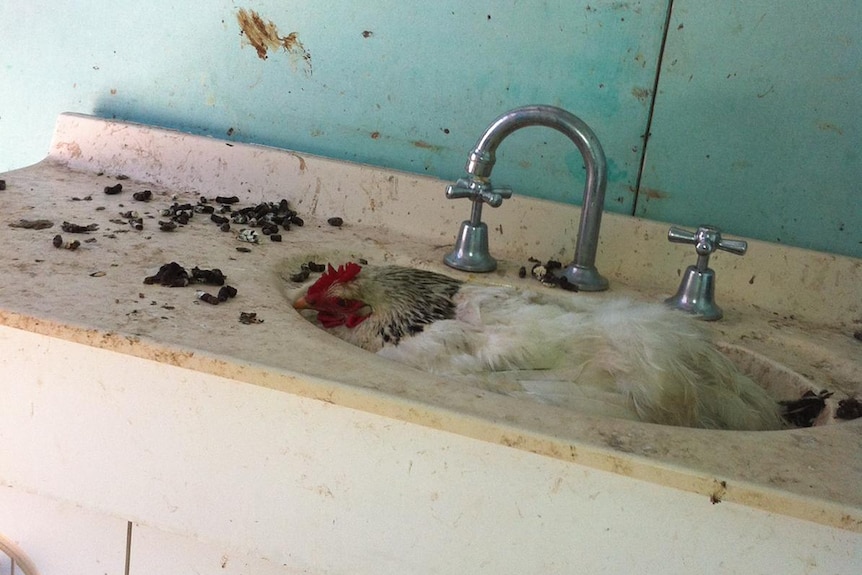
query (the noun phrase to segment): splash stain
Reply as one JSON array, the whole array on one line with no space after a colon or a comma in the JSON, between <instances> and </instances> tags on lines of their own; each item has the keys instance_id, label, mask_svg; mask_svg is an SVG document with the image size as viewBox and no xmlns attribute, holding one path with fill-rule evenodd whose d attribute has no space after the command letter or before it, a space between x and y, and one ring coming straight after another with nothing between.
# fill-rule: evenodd
<instances>
[{"instance_id":1,"label":"splash stain","mask_svg":"<svg viewBox=\"0 0 862 575\"><path fill-rule=\"evenodd\" d=\"M713 492L710 495L710 501L713 505L721 503L727 492L727 485L726 481L720 481L719 483L716 479Z\"/></svg>"},{"instance_id":2,"label":"splash stain","mask_svg":"<svg viewBox=\"0 0 862 575\"><path fill-rule=\"evenodd\" d=\"M641 193L648 199L663 199L668 197L668 194L659 190L651 188L642 188Z\"/></svg>"},{"instance_id":3,"label":"splash stain","mask_svg":"<svg viewBox=\"0 0 862 575\"><path fill-rule=\"evenodd\" d=\"M295 153L291 153L291 155L295 157L298 160L299 164L299 169L300 173L304 173L306 169L306 163L303 157Z\"/></svg>"},{"instance_id":4,"label":"splash stain","mask_svg":"<svg viewBox=\"0 0 862 575\"><path fill-rule=\"evenodd\" d=\"M416 148L426 149L434 151L438 151L441 149L440 147L429 143L423 140L416 140L411 142Z\"/></svg>"},{"instance_id":5,"label":"splash stain","mask_svg":"<svg viewBox=\"0 0 862 575\"><path fill-rule=\"evenodd\" d=\"M253 10L239 9L237 13L237 20L245 39L256 51L259 58L264 60L268 59L268 51L282 49L289 54L292 65L296 68L299 61L303 63L305 75L311 76L312 72L311 56L299 39L297 31L281 37L275 24L270 20L266 20Z\"/></svg>"},{"instance_id":6,"label":"splash stain","mask_svg":"<svg viewBox=\"0 0 862 575\"><path fill-rule=\"evenodd\" d=\"M827 122L821 122L816 126L822 131L830 131L843 136L844 133L842 129L834 124Z\"/></svg>"},{"instance_id":7,"label":"splash stain","mask_svg":"<svg viewBox=\"0 0 862 575\"><path fill-rule=\"evenodd\" d=\"M79 144L73 141L74 142L60 142L55 146L59 149L65 149L66 153L68 153L71 158L78 158L82 157L82 150Z\"/></svg>"},{"instance_id":8,"label":"splash stain","mask_svg":"<svg viewBox=\"0 0 862 575\"><path fill-rule=\"evenodd\" d=\"M647 103L645 102L650 98L651 90L644 88L634 87L636 88L632 88L631 92L633 96L643 103Z\"/></svg>"}]
</instances>

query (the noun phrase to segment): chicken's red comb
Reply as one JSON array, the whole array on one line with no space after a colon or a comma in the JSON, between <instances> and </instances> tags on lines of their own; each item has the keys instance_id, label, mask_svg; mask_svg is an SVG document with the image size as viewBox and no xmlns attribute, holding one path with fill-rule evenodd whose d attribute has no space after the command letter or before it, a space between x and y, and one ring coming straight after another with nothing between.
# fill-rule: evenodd
<instances>
[{"instance_id":1,"label":"chicken's red comb","mask_svg":"<svg viewBox=\"0 0 862 575\"><path fill-rule=\"evenodd\" d=\"M341 265L336 269L330 264L328 264L328 269L314 284L309 287L306 297L311 300L315 299L325 294L328 289L334 284L339 283L344 283L353 280L361 270L361 266L353 262Z\"/></svg>"}]
</instances>

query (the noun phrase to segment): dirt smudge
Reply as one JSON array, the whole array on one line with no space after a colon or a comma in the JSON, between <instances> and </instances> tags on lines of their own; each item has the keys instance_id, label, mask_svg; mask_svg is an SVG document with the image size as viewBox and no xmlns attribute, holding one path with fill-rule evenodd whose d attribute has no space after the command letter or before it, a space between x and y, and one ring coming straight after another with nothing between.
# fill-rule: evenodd
<instances>
[{"instance_id":1,"label":"dirt smudge","mask_svg":"<svg viewBox=\"0 0 862 575\"><path fill-rule=\"evenodd\" d=\"M636 98L643 103L647 102L651 94L651 90L646 88L634 87L631 91L632 95Z\"/></svg>"},{"instance_id":2,"label":"dirt smudge","mask_svg":"<svg viewBox=\"0 0 862 575\"><path fill-rule=\"evenodd\" d=\"M667 193L660 190L655 189L651 188L642 188L640 192L642 194L648 199L663 199L668 197Z\"/></svg>"},{"instance_id":3,"label":"dirt smudge","mask_svg":"<svg viewBox=\"0 0 862 575\"><path fill-rule=\"evenodd\" d=\"M416 140L412 142L413 146L422 149L426 149L434 151L439 151L441 147L429 143L423 140Z\"/></svg>"}]
</instances>

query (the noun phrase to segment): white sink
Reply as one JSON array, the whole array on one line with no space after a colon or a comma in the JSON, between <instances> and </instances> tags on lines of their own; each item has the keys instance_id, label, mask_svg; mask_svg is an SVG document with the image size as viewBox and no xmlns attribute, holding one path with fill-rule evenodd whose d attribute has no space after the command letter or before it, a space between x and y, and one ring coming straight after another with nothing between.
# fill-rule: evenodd
<instances>
[{"instance_id":1,"label":"white sink","mask_svg":"<svg viewBox=\"0 0 862 575\"><path fill-rule=\"evenodd\" d=\"M308 323L291 308L284 292L299 286L280 279L279 272L310 258L338 263L339 258L364 258L373 263L401 263L446 271L441 262L468 207L444 198L444 181L262 147L235 144L149 127L68 114L60 116L48 159L34 166L2 175L8 186L2 194L6 221L51 219L56 226L45 231L0 227L8 261L0 291L0 325L213 377L439 431L442 442L452 434L709 498L725 501L854 533L862 533L862 420L785 431L752 433L682 429L586 415L511 398L405 368L341 342ZM818 424L834 421L834 401L862 394L862 343L852 338L862 318L862 261L752 241L745 257L715 255L710 263L717 273L717 299L726 317L710 326L727 356L779 398L797 398L804 390L836 392ZM607 295L563 294L559 297L605 297L627 295L657 302L671 294L694 254L666 242L667 225L605 213L596 265L612 282ZM537 289L534 281L516 277L527 258L572 258L579 208L516 196L496 210L486 210L492 253L502 263L493 275L465 279L500 282ZM306 222L285 234L283 243L241 244L200 215L173 233L157 230L158 211L173 202L196 202L199 196L237 195L243 204L288 199ZM213 307L196 300L193 289L144 285L143 279L171 260L190 267L219 267L238 290L236 299ZM28 475L13 465L0 480L76 501L81 484L52 482L47 475ZM54 248L50 241L63 221L100 224L77 251ZM143 213L144 230L136 231L118 216L129 209ZM264 323L243 326L236 321L240 311L255 312ZM146 204L131 200L132 191L151 189L155 199ZM126 501L119 496L101 508L120 514ZM105 195L103 187L123 183L121 196ZM325 222L332 215L346 222L336 229ZM64 469L72 463L59 454L55 463ZM150 521L173 522L168 511ZM179 482L169 489L184 492Z\"/></svg>"}]
</instances>

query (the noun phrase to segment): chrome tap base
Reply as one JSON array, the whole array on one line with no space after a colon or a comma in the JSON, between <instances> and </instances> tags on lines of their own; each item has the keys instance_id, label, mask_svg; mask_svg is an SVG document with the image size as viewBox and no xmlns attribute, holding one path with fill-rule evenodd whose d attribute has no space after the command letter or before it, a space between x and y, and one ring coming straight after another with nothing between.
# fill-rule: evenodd
<instances>
[{"instance_id":1,"label":"chrome tap base","mask_svg":"<svg viewBox=\"0 0 862 575\"><path fill-rule=\"evenodd\" d=\"M703 320L710 321L718 320L724 315L721 309L714 301L715 285L715 273L710 267L703 271L699 271L697 266L692 265L687 267L677 293L673 296L666 299L665 303L675 308L692 314Z\"/></svg>"},{"instance_id":2,"label":"chrome tap base","mask_svg":"<svg viewBox=\"0 0 862 575\"><path fill-rule=\"evenodd\" d=\"M464 220L461 225L453 251L444 257L444 263L455 269L471 272L489 272L495 270L498 262L489 254L488 239L488 227L483 221L474 226L470 221Z\"/></svg>"},{"instance_id":3,"label":"chrome tap base","mask_svg":"<svg viewBox=\"0 0 862 575\"><path fill-rule=\"evenodd\" d=\"M608 289L609 284L608 279L601 275L595 266L580 266L572 263L553 274L559 278L565 278L570 285L575 287L577 291L603 291Z\"/></svg>"}]
</instances>

